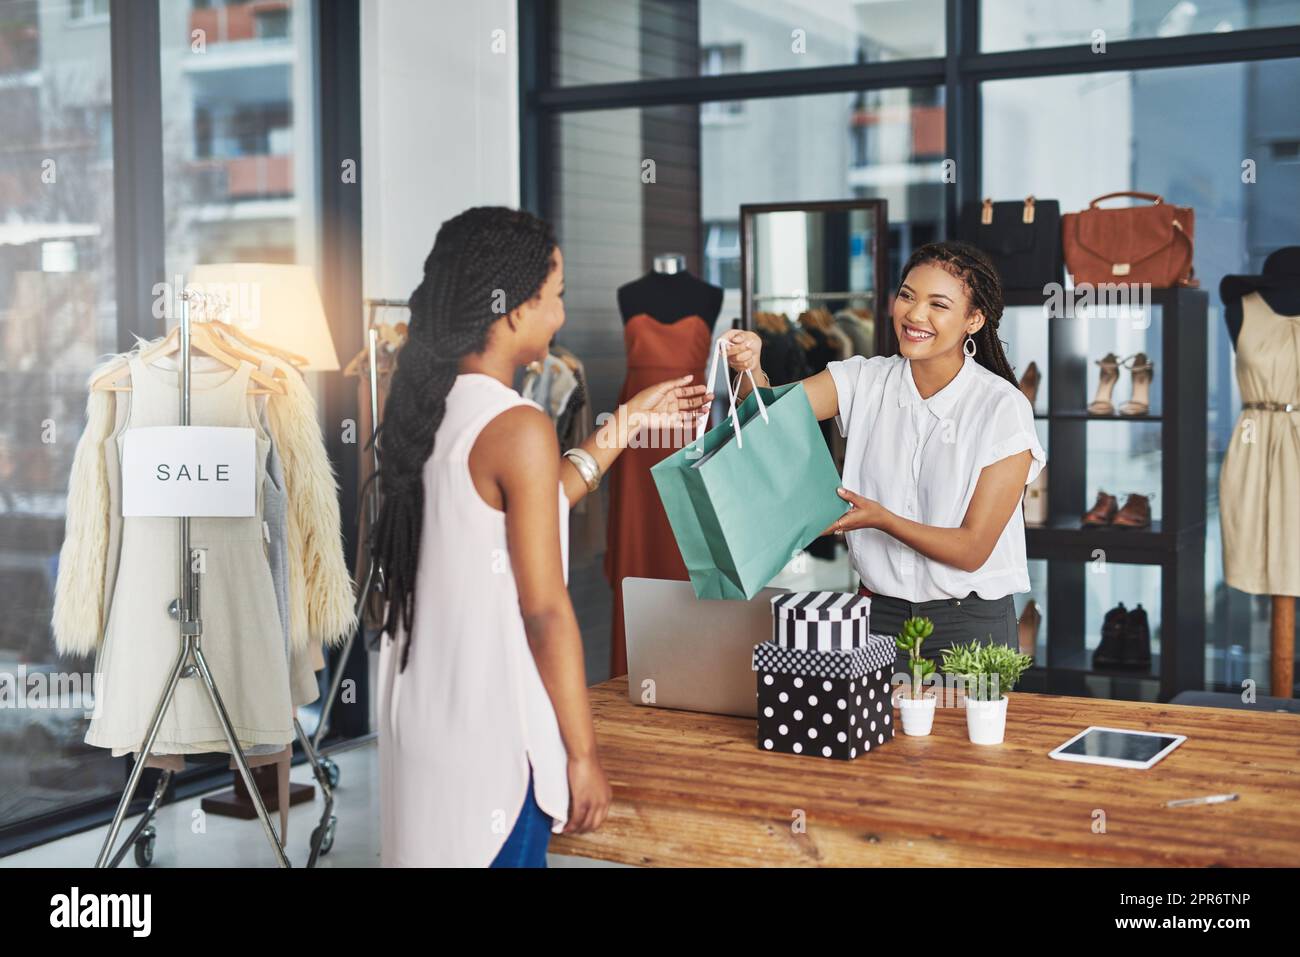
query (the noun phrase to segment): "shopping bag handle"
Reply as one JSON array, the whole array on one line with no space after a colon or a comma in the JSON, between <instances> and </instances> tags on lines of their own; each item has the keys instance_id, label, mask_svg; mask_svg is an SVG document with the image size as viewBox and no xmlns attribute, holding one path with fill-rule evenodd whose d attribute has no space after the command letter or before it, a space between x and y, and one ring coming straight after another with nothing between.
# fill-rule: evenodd
<instances>
[{"instance_id":1,"label":"shopping bag handle","mask_svg":"<svg viewBox=\"0 0 1300 957\"><path fill-rule=\"evenodd\" d=\"M723 374L729 397L729 417L732 421L738 448L744 448L737 414L737 390L733 388L730 378ZM706 381L707 391L712 391L719 362L719 358L727 353L727 340L718 339L711 359ZM749 375L752 389L761 415L765 423L769 421L768 414L752 372L747 369L744 373ZM702 437L707 426L708 410L702 412L697 425L696 442Z\"/></svg>"}]
</instances>

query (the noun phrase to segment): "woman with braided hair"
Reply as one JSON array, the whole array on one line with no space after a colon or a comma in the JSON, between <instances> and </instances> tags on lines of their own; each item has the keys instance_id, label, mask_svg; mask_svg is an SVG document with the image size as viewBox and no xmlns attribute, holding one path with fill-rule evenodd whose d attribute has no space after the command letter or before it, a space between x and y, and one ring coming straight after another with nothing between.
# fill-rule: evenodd
<instances>
[{"instance_id":1,"label":"woman with braided hair","mask_svg":"<svg viewBox=\"0 0 1300 957\"><path fill-rule=\"evenodd\" d=\"M567 589L567 509L592 489L632 437L647 427L686 427L713 400L704 385L689 385L690 376L662 382L635 395L580 447L560 455L555 427L540 406L520 396L511 385L519 368L544 357L563 320L563 259L550 226L523 211L476 206L442 224L410 302L410 320L377 435L383 503L370 543L385 580L386 634L380 653L381 862L390 866L543 866L551 831L583 832L601 826L612 796L596 754L579 629Z\"/></svg>"},{"instance_id":2,"label":"woman with braided hair","mask_svg":"<svg viewBox=\"0 0 1300 957\"><path fill-rule=\"evenodd\" d=\"M891 312L900 355L838 360L802 383L818 420L834 417L847 442L841 496L851 507L827 532L844 534L865 595L872 596L871 630L896 635L906 617L923 616L935 621L934 637L926 643L926 654L972 639L1019 646L1012 594L1029 590L1021 499L1025 488L1047 461L1035 430L1032 407L1020 390L997 333L1004 306L1000 279L986 255L964 242L938 242L919 247L906 262ZM761 374L759 337L750 331L730 332L729 358L732 368ZM741 377L739 391L747 395L747 378Z\"/></svg>"}]
</instances>

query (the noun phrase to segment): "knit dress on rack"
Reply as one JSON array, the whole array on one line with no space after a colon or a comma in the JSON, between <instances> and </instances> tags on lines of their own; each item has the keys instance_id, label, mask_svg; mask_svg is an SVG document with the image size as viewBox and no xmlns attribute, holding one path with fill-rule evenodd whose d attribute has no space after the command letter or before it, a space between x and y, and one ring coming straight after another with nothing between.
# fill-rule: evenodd
<instances>
[{"instance_id":1,"label":"knit dress on rack","mask_svg":"<svg viewBox=\"0 0 1300 957\"><path fill-rule=\"evenodd\" d=\"M246 394L253 366L246 362L227 376L191 379L191 425L253 428L256 435L256 514L245 517L193 518L190 522L191 547L204 550L199 612L203 623L202 648L242 749L291 743L293 736L289 673L281 617L266 551L267 529L262 518L267 457L272 443ZM88 744L112 749L114 755L137 751L179 653L178 627L167 608L178 595L180 548L177 518L132 516L122 518L120 549L104 641L99 653L96 710L85 739ZM199 678L181 678L152 750L156 755L229 751L220 725ZM125 426L114 436L120 461L126 434L133 428L179 425L178 374L146 365L136 356L130 362L132 386Z\"/></svg>"},{"instance_id":2,"label":"knit dress on rack","mask_svg":"<svg viewBox=\"0 0 1300 957\"><path fill-rule=\"evenodd\" d=\"M611 624L611 676L627 673L622 584L626 576L687 581L689 576L649 469L675 451L673 430L665 429L656 438L648 428L638 439L638 447L628 447L617 458L608 475L609 509L604 570L613 591L613 612ZM702 383L713 334L706 320L694 314L666 324L647 314L640 313L629 318L624 327L628 373L617 401L621 405L646 388L692 373L694 385Z\"/></svg>"}]
</instances>

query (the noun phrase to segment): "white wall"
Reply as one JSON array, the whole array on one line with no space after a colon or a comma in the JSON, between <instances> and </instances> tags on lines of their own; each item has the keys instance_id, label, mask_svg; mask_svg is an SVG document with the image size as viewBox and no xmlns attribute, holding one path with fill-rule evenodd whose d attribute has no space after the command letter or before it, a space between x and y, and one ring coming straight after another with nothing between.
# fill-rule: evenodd
<instances>
[{"instance_id":1,"label":"white wall","mask_svg":"<svg viewBox=\"0 0 1300 957\"><path fill-rule=\"evenodd\" d=\"M441 223L467 207L486 204L519 205L518 65L515 3L511 0L362 0L362 156L358 171L363 191L363 290L366 297L406 298L420 280L423 264ZM494 52L494 30L504 32L504 53Z\"/></svg>"}]
</instances>

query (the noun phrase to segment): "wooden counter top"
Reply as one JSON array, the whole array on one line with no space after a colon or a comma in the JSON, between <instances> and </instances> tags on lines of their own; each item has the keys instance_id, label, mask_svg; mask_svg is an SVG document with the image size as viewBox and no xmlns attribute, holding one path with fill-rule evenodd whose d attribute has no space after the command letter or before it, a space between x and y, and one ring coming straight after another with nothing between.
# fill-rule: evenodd
<instances>
[{"instance_id":1,"label":"wooden counter top","mask_svg":"<svg viewBox=\"0 0 1300 957\"><path fill-rule=\"evenodd\" d=\"M1300 715L1016 693L1010 699L1005 744L985 747L969 743L962 709L939 708L930 737L912 738L900 734L880 749L850 762L759 751L754 720L635 706L628 699L625 676L592 687L591 695L601 759L613 787L614 803L604 828L590 835L553 835L551 852L650 866L741 866L768 865L1300 866ZM1186 734L1189 739L1148 772L1049 760L1047 752L1091 724ZM1218 805L1165 808L1165 800L1237 791L1241 799Z\"/></svg>"}]
</instances>

